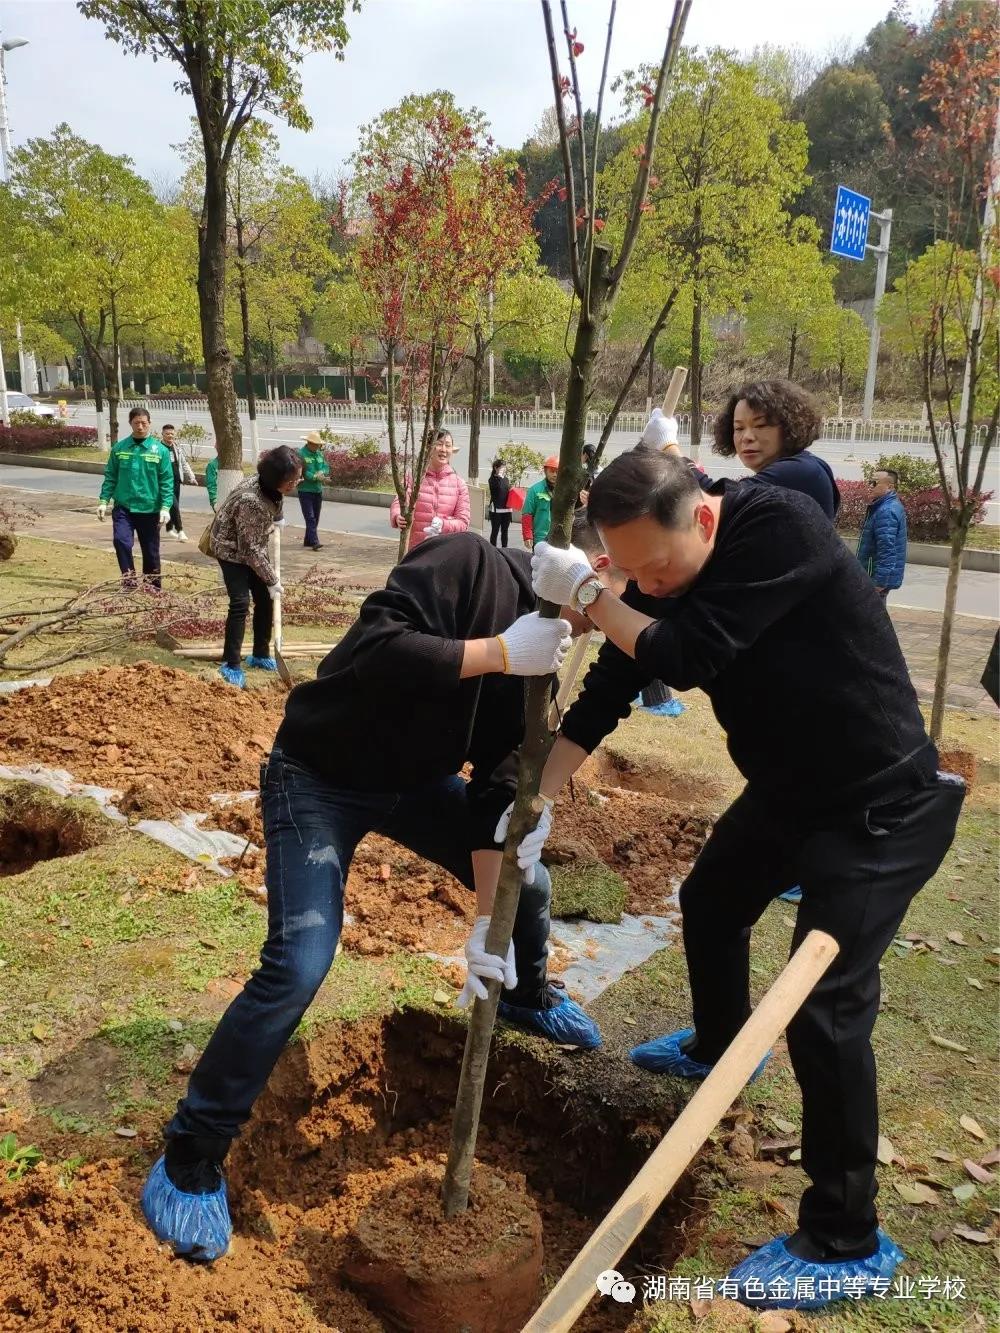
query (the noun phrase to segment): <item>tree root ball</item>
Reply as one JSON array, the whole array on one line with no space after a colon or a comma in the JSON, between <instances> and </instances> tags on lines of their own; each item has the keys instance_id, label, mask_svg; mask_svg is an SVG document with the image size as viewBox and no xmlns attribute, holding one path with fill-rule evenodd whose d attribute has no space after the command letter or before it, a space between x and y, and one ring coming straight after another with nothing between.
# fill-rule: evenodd
<instances>
[{"instance_id":1,"label":"tree root ball","mask_svg":"<svg viewBox=\"0 0 1000 1333\"><path fill-rule=\"evenodd\" d=\"M522 1327L539 1302L543 1252L541 1220L534 1203L527 1194L524 1176L475 1165L467 1212L447 1220L440 1195L444 1167L428 1164L400 1177L373 1199L358 1220L343 1275L391 1327L414 1333L506 1333Z\"/></svg>"},{"instance_id":2,"label":"tree root ball","mask_svg":"<svg viewBox=\"0 0 1000 1333\"><path fill-rule=\"evenodd\" d=\"M11 559L15 552L17 547L17 540L13 533L5 532L0 532L0 561L5 561Z\"/></svg>"}]
</instances>

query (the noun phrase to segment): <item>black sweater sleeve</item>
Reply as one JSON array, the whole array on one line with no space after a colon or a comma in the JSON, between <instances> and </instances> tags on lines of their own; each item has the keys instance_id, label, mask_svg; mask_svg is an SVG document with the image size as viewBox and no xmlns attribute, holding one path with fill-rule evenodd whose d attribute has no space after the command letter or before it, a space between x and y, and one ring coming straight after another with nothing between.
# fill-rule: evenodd
<instances>
[{"instance_id":1,"label":"black sweater sleeve","mask_svg":"<svg viewBox=\"0 0 1000 1333\"><path fill-rule=\"evenodd\" d=\"M474 549L464 542L447 547L453 558L443 563L437 543L423 543L392 571L385 588L367 597L351 635L351 665L356 675L367 683L382 684L408 693L418 690L442 696L453 692L459 681L464 652L465 630L476 582L478 564Z\"/></svg>"},{"instance_id":2,"label":"black sweater sleeve","mask_svg":"<svg viewBox=\"0 0 1000 1333\"><path fill-rule=\"evenodd\" d=\"M654 678L682 690L706 686L772 625L813 592L831 570L839 538L832 528L816 523L796 505L785 505L777 518L771 506L743 507L738 524L719 537L716 550L692 589L676 599L645 598L631 583L622 601L655 619L637 638L635 659L606 642L585 681L583 693L564 718L562 733L590 752L628 715L628 706L641 687Z\"/></svg>"}]
</instances>

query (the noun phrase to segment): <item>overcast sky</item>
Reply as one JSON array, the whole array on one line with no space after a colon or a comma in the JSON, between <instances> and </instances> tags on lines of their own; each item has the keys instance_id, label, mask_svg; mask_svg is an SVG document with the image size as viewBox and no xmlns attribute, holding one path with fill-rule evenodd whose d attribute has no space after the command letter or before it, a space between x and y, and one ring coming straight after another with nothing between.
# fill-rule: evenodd
<instances>
[{"instance_id":1,"label":"overcast sky","mask_svg":"<svg viewBox=\"0 0 1000 1333\"><path fill-rule=\"evenodd\" d=\"M552 97L538 0L364 0L362 12L349 18L351 36L344 64L328 56L310 56L303 67L305 101L315 125L309 134L281 128L283 157L309 178L316 172L336 174L354 148L357 127L411 92L448 88L461 106L477 105L486 113L501 145L520 146ZM0 0L0 37L26 37L31 44L7 55L9 113L14 144L48 133L61 121L112 153L129 155L142 173L160 181L180 175L172 145L186 138L191 110L189 100L173 90L173 65L128 56L105 38L101 24L81 18L71 0ZM685 36L688 45L720 45L747 53L762 42L799 47L824 55L847 44L856 45L889 10L891 0L833 0L825 4L794 0L695 0ZM668 0L619 0L612 59L612 71L659 59L672 7ZM570 15L586 48L581 64L595 92L608 13L607 0L570 0ZM932 0L915 0L910 12L923 19Z\"/></svg>"}]
</instances>

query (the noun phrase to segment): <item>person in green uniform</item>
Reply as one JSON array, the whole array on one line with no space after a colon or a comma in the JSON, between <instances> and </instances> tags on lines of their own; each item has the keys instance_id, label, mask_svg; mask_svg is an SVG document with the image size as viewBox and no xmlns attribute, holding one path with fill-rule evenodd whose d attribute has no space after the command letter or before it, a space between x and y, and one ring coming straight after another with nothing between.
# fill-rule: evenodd
<instances>
[{"instance_id":1,"label":"person in green uniform","mask_svg":"<svg viewBox=\"0 0 1000 1333\"><path fill-rule=\"evenodd\" d=\"M217 507L218 479L219 461L217 453L207 464L204 476L206 489L212 510L215 511Z\"/></svg>"},{"instance_id":2,"label":"person in green uniform","mask_svg":"<svg viewBox=\"0 0 1000 1333\"><path fill-rule=\"evenodd\" d=\"M125 588L134 589L137 585L133 554L135 537L139 539L144 584L158 591L161 587L160 564L160 529L168 521L174 498L174 481L170 451L150 433L150 419L146 408L134 407L128 415L132 433L113 446L105 470L97 512L98 519L103 522L110 506L113 525L113 545Z\"/></svg>"},{"instance_id":3,"label":"person in green uniform","mask_svg":"<svg viewBox=\"0 0 1000 1333\"><path fill-rule=\"evenodd\" d=\"M318 526L322 504L322 489L324 482L331 474L323 452L323 440L318 432L313 431L304 436L305 447L298 452L303 464L302 478L298 487L298 496L305 524L304 546L317 551L321 549Z\"/></svg>"},{"instance_id":4,"label":"person in green uniform","mask_svg":"<svg viewBox=\"0 0 1000 1333\"><path fill-rule=\"evenodd\" d=\"M551 501L558 472L558 457L550 456L544 463L544 478L528 489L522 509L522 536L526 548L531 550L536 544L547 540L551 525Z\"/></svg>"}]
</instances>

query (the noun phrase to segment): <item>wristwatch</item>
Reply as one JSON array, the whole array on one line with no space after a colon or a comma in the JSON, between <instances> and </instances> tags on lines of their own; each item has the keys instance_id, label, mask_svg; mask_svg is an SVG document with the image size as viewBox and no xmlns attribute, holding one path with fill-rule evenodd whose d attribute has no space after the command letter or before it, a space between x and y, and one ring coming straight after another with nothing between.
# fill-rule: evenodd
<instances>
[{"instance_id":1,"label":"wristwatch","mask_svg":"<svg viewBox=\"0 0 1000 1333\"><path fill-rule=\"evenodd\" d=\"M576 595L576 601L581 612L589 617L589 608L594 605L603 590L603 586L597 576L587 578L578 589Z\"/></svg>"}]
</instances>

